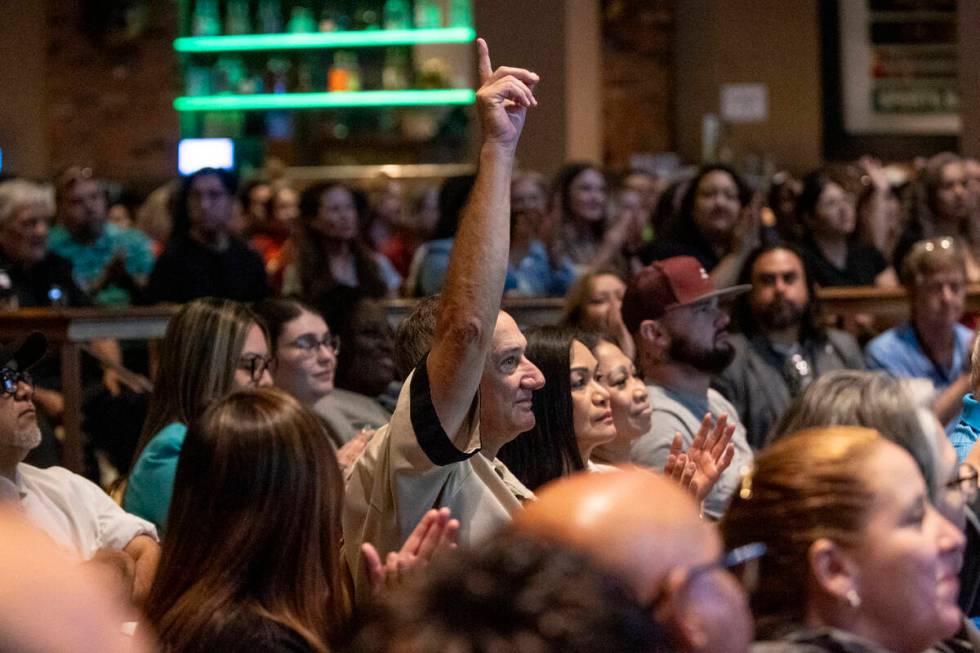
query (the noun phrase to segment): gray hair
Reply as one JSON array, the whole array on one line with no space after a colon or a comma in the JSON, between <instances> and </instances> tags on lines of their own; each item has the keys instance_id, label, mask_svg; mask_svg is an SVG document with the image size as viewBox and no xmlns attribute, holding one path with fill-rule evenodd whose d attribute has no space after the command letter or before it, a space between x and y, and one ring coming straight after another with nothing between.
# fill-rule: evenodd
<instances>
[{"instance_id":1,"label":"gray hair","mask_svg":"<svg viewBox=\"0 0 980 653\"><path fill-rule=\"evenodd\" d=\"M931 394L907 379L899 379L880 372L852 370L837 370L822 375L809 385L787 410L769 433L769 442L811 427L834 426L861 426L877 430L882 436L903 448L912 456L921 471L932 496L937 490L936 467L937 448L932 425L924 419L923 412L927 412Z\"/></svg>"},{"instance_id":2,"label":"gray hair","mask_svg":"<svg viewBox=\"0 0 980 653\"><path fill-rule=\"evenodd\" d=\"M14 179L0 183L0 226L5 225L14 215L20 209L30 205L41 204L52 216L55 208L52 190L47 186L42 185L23 179Z\"/></svg>"}]
</instances>

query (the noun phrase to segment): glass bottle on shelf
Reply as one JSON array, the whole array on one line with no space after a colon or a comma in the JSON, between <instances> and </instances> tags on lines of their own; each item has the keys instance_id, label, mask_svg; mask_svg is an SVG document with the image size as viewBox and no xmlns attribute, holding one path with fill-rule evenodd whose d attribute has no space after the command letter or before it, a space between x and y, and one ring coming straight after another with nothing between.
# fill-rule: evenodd
<instances>
[{"instance_id":1,"label":"glass bottle on shelf","mask_svg":"<svg viewBox=\"0 0 980 653\"><path fill-rule=\"evenodd\" d=\"M383 7L383 22L385 30L404 29L411 28L411 12L408 0L386 0Z\"/></svg>"},{"instance_id":2,"label":"glass bottle on shelf","mask_svg":"<svg viewBox=\"0 0 980 653\"><path fill-rule=\"evenodd\" d=\"M391 47L386 49L382 72L382 85L385 90L399 90L408 88L409 84L409 71L408 58L404 48L396 47Z\"/></svg>"},{"instance_id":3,"label":"glass bottle on shelf","mask_svg":"<svg viewBox=\"0 0 980 653\"><path fill-rule=\"evenodd\" d=\"M346 64L347 60L347 54L343 51L337 51L334 55L332 64L328 70L327 79L327 90L331 92L345 91L349 90L349 71Z\"/></svg>"},{"instance_id":4,"label":"glass bottle on shelf","mask_svg":"<svg viewBox=\"0 0 980 653\"><path fill-rule=\"evenodd\" d=\"M259 0L257 11L258 26L258 30L263 33L279 33L283 31L282 16L282 12L280 0Z\"/></svg>"},{"instance_id":5,"label":"glass bottle on shelf","mask_svg":"<svg viewBox=\"0 0 980 653\"><path fill-rule=\"evenodd\" d=\"M219 9L217 0L197 0L192 16L192 34L195 36L213 36L221 34L221 26Z\"/></svg>"},{"instance_id":6,"label":"glass bottle on shelf","mask_svg":"<svg viewBox=\"0 0 980 653\"><path fill-rule=\"evenodd\" d=\"M357 30L376 30L381 27L378 13L373 7L367 6L362 6L355 10L353 24L353 28Z\"/></svg>"},{"instance_id":7,"label":"glass bottle on shelf","mask_svg":"<svg viewBox=\"0 0 980 653\"><path fill-rule=\"evenodd\" d=\"M286 27L286 31L292 33L305 33L317 31L317 24L313 17L312 13L308 8L301 6L296 6L292 8L289 20Z\"/></svg>"},{"instance_id":8,"label":"glass bottle on shelf","mask_svg":"<svg viewBox=\"0 0 980 653\"><path fill-rule=\"evenodd\" d=\"M229 0L226 7L225 26L225 33L231 35L249 34L252 30L251 25L249 4L248 0Z\"/></svg>"},{"instance_id":9,"label":"glass bottle on shelf","mask_svg":"<svg viewBox=\"0 0 980 653\"><path fill-rule=\"evenodd\" d=\"M273 93L285 93L289 91L288 85L291 66L291 62L286 59L275 57L268 60L266 67L266 92Z\"/></svg>"},{"instance_id":10,"label":"glass bottle on shelf","mask_svg":"<svg viewBox=\"0 0 980 653\"><path fill-rule=\"evenodd\" d=\"M423 29L439 28L442 27L442 8L439 0L416 0L415 5L415 27Z\"/></svg>"},{"instance_id":11,"label":"glass bottle on shelf","mask_svg":"<svg viewBox=\"0 0 980 653\"><path fill-rule=\"evenodd\" d=\"M472 16L472 7L471 0L450 0L449 11L449 16L448 23L450 27L467 27L471 26L473 21Z\"/></svg>"}]
</instances>

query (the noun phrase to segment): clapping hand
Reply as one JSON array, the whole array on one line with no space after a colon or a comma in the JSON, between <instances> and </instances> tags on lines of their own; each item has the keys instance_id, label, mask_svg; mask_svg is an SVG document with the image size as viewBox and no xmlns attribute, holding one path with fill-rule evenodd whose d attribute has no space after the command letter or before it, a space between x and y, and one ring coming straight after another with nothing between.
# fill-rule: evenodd
<instances>
[{"instance_id":1,"label":"clapping hand","mask_svg":"<svg viewBox=\"0 0 980 653\"><path fill-rule=\"evenodd\" d=\"M710 493L714 486L731 463L734 455L734 446L731 442L735 428L735 424L728 424L727 414L722 414L712 427L712 416L708 412L704 417L692 443L686 452L682 451L683 442L680 432L675 435L664 470L665 475L677 481L692 493L698 501L703 501ZM684 468L678 472L678 464Z\"/></svg>"}]
</instances>

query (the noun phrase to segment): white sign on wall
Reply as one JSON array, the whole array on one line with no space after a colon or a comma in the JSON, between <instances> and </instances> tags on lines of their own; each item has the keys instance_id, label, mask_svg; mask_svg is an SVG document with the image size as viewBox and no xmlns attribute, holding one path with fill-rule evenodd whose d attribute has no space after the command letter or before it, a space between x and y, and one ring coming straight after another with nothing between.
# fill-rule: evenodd
<instances>
[{"instance_id":1,"label":"white sign on wall","mask_svg":"<svg viewBox=\"0 0 980 653\"><path fill-rule=\"evenodd\" d=\"M731 84L722 84L720 90L721 119L728 123L742 123L765 122L768 118L768 89L766 85L761 83L735 83Z\"/></svg>"}]
</instances>

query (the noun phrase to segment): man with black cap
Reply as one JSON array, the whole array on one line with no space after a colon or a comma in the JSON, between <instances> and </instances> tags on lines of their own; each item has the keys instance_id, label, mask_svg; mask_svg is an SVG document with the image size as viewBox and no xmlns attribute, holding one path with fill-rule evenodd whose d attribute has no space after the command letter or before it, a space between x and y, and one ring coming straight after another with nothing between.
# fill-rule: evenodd
<instances>
[{"instance_id":1,"label":"man with black cap","mask_svg":"<svg viewBox=\"0 0 980 653\"><path fill-rule=\"evenodd\" d=\"M653 263L636 274L628 286L623 299L622 310L623 320L636 342L638 365L646 380L653 412L651 429L632 444L631 460L641 466L662 470L678 434L685 450L691 445L707 413L716 421L725 415L729 424L736 423L731 443L734 447L734 457L704 502L705 515L720 517L739 482L741 471L752 464L752 452L747 442L745 429L737 423L738 415L732 405L710 386L712 379L731 363L735 352L728 340L729 315L719 303L749 290L748 284L717 290L711 278L694 257L673 257Z\"/></svg>"},{"instance_id":2,"label":"man with black cap","mask_svg":"<svg viewBox=\"0 0 980 653\"><path fill-rule=\"evenodd\" d=\"M126 582L131 584L131 595L136 602L144 598L152 582L160 552L154 525L125 512L100 488L86 479L60 467L42 469L23 463L24 457L41 442L33 401L33 381L28 370L44 356L48 345L44 336L35 332L20 341L0 349L0 502L11 504L66 552L81 559L107 563L121 572Z\"/></svg>"}]
</instances>

